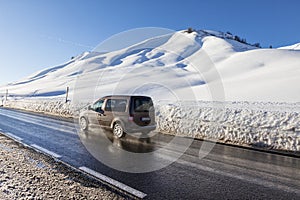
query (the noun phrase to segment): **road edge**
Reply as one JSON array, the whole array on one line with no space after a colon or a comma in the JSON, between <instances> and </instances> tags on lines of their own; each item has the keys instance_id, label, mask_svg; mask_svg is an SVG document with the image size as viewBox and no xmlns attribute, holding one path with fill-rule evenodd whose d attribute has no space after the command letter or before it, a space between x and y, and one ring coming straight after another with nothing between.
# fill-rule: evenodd
<instances>
[{"instance_id":1,"label":"road edge","mask_svg":"<svg viewBox=\"0 0 300 200\"><path fill-rule=\"evenodd\" d=\"M126 199L143 199L136 196L135 196L132 194L113 185L108 182L106 182L93 175L88 173L85 171L75 167L57 158L52 155L40 150L41 149L36 148L33 146L27 144L16 138L11 135L5 133L1 131L0 130L0 134L10 139L19 145L23 148L32 150L37 153L42 154L55 162L60 164L79 174L84 176L89 179L93 181L100 186L104 187L112 192L113 192L125 198Z\"/></svg>"}]
</instances>

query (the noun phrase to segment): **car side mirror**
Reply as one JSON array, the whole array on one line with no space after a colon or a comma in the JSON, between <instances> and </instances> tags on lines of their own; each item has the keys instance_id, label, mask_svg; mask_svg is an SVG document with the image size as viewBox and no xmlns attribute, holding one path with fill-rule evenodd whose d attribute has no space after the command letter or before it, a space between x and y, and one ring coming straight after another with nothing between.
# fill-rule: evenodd
<instances>
[{"instance_id":1,"label":"car side mirror","mask_svg":"<svg viewBox=\"0 0 300 200\"><path fill-rule=\"evenodd\" d=\"M96 108L96 110L95 111L101 114L104 114L104 110L102 110L101 106L100 108Z\"/></svg>"},{"instance_id":2,"label":"car side mirror","mask_svg":"<svg viewBox=\"0 0 300 200\"><path fill-rule=\"evenodd\" d=\"M90 110L92 110L92 108L90 104L87 109Z\"/></svg>"}]
</instances>

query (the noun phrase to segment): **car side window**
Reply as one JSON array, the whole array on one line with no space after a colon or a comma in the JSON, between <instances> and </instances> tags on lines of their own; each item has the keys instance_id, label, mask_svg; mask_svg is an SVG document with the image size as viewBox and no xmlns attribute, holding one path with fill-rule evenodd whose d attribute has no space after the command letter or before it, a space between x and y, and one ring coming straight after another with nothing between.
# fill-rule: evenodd
<instances>
[{"instance_id":1,"label":"car side window","mask_svg":"<svg viewBox=\"0 0 300 200\"><path fill-rule=\"evenodd\" d=\"M105 111L112 111L112 105L113 107L112 103L112 99L108 99L106 102L105 109Z\"/></svg>"},{"instance_id":2,"label":"car side window","mask_svg":"<svg viewBox=\"0 0 300 200\"><path fill-rule=\"evenodd\" d=\"M92 105L93 110L98 111L100 111L104 102L104 100L100 100L96 102Z\"/></svg>"},{"instance_id":3,"label":"car side window","mask_svg":"<svg viewBox=\"0 0 300 200\"><path fill-rule=\"evenodd\" d=\"M126 110L127 100L125 99L119 99L116 101L116 105L114 109L116 112L125 112Z\"/></svg>"},{"instance_id":4,"label":"car side window","mask_svg":"<svg viewBox=\"0 0 300 200\"><path fill-rule=\"evenodd\" d=\"M127 99L108 99L105 106L105 111L124 112L125 112L127 103Z\"/></svg>"},{"instance_id":5,"label":"car side window","mask_svg":"<svg viewBox=\"0 0 300 200\"><path fill-rule=\"evenodd\" d=\"M137 98L135 99L134 100L134 111L137 112L149 112L149 111L153 106L152 100L149 98Z\"/></svg>"}]
</instances>

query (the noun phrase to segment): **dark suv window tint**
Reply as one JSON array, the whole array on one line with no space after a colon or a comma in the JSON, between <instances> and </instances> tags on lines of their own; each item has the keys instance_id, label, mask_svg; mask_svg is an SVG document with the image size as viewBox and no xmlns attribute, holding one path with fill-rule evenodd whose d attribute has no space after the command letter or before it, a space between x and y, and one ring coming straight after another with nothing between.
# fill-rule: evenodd
<instances>
[{"instance_id":1,"label":"dark suv window tint","mask_svg":"<svg viewBox=\"0 0 300 200\"><path fill-rule=\"evenodd\" d=\"M134 99L134 111L137 112L149 112L149 110L150 110L152 106L153 108L153 103L151 99L152 98L144 97L139 97Z\"/></svg>"},{"instance_id":2,"label":"dark suv window tint","mask_svg":"<svg viewBox=\"0 0 300 200\"><path fill-rule=\"evenodd\" d=\"M127 99L108 99L105 106L105 111L110 111L121 112L125 112L127 103Z\"/></svg>"},{"instance_id":3,"label":"dark suv window tint","mask_svg":"<svg viewBox=\"0 0 300 200\"><path fill-rule=\"evenodd\" d=\"M96 111L99 110L101 110L101 108L103 104L104 100L100 100L96 102L92 105L92 109Z\"/></svg>"}]
</instances>

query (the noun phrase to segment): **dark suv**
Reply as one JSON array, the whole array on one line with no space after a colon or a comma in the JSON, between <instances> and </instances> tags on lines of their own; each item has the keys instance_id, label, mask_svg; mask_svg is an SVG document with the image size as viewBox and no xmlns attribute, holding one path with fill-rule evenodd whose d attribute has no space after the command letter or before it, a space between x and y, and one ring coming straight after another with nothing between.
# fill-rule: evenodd
<instances>
[{"instance_id":1,"label":"dark suv","mask_svg":"<svg viewBox=\"0 0 300 200\"><path fill-rule=\"evenodd\" d=\"M132 133L137 132L148 133L156 128L155 118L155 114L152 99L146 96L135 96L115 95L110 96L106 96L98 100L92 105L88 106L88 109L80 113L79 122L80 126L82 130L87 130L90 125L100 125L101 127L108 128L112 129L113 134L118 138L122 137L126 133Z\"/></svg>"}]
</instances>

